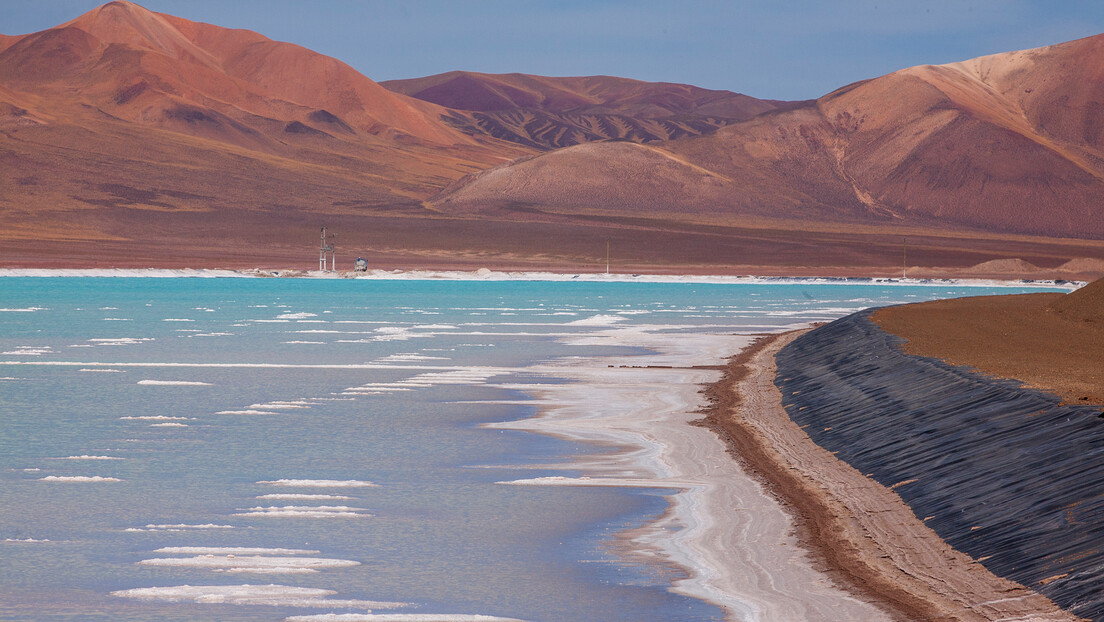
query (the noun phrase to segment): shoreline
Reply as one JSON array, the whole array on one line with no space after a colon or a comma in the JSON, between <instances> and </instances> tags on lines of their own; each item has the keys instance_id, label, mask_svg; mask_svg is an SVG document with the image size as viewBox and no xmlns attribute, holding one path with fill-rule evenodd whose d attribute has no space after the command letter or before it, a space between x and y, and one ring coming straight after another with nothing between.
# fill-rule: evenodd
<instances>
[{"instance_id":1,"label":"shoreline","mask_svg":"<svg viewBox=\"0 0 1104 622\"><path fill-rule=\"evenodd\" d=\"M669 491L667 512L644 525L616 535L615 550L632 552L627 558L682 570L671 580L670 590L719 606L729 620L859 620L879 622L893 619L881 607L842 589L824 574L796 537L794 520L761 483L727 455L726 446L711 430L693 423L700 420L705 402L701 388L717 381L721 373L716 363L752 342L753 334L723 335L704 333L658 334L625 326L571 340L578 345L632 344L652 350L654 354L592 357L536 366L534 372L575 381L563 384L502 385L534 396L541 412L533 418L486 425L493 429L523 430L577 441L617 447L619 451L583 457L570 463L544 466L581 472L581 477L535 477L499 483L510 485L570 486L611 486Z\"/></svg>"},{"instance_id":2,"label":"shoreline","mask_svg":"<svg viewBox=\"0 0 1104 622\"><path fill-rule=\"evenodd\" d=\"M865 276L799 276L676 274L529 271L465 270L372 270L365 272L339 271L198 269L128 268L50 269L27 268L0 268L0 278L245 278L249 279L296 278L327 280L441 280L503 282L536 281L547 282L634 283L747 284L821 284L909 286L938 286L959 285L975 287L1030 287L1075 289L1084 285L1084 281L1057 279L968 278L964 277L912 278Z\"/></svg>"},{"instance_id":3,"label":"shoreline","mask_svg":"<svg viewBox=\"0 0 1104 622\"><path fill-rule=\"evenodd\" d=\"M974 559L952 548L915 516L910 508L891 490L870 479L813 442L786 414L781 393L774 385L775 369L774 356L783 346L810 329L768 336L732 358L724 377L709 388L711 403L705 423L727 442L733 455L761 478L799 519L802 542L814 551L830 576L860 595L891 608L900 619L1073 621L1078 619L1038 593L992 574Z\"/></svg>"}]
</instances>

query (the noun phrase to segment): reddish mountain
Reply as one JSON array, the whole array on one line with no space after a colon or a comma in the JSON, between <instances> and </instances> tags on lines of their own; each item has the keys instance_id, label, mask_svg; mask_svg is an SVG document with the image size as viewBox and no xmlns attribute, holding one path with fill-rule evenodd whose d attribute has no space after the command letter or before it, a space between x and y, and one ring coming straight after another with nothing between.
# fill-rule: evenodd
<instances>
[{"instance_id":1,"label":"reddish mountain","mask_svg":"<svg viewBox=\"0 0 1104 622\"><path fill-rule=\"evenodd\" d=\"M750 217L793 222L846 222L885 226L922 226L1007 233L1104 238L1101 198L1104 194L1104 79L1104 35L1040 49L991 56L949 65L916 67L845 87L797 109L769 112L719 130L711 136L660 144L648 155L622 145L598 144L555 152L469 176L434 199L438 208L465 212L515 205L534 206L546 211L665 218L676 212L711 221L737 222ZM585 191L565 193L564 184L582 179ZM649 192L632 192L634 180L647 180Z\"/></svg>"},{"instance_id":2,"label":"reddish mountain","mask_svg":"<svg viewBox=\"0 0 1104 622\"><path fill-rule=\"evenodd\" d=\"M273 41L250 31L227 29L155 13L128 2L112 2L54 29L0 39L0 141L6 165L0 169L0 214L8 231L33 230L36 223L55 222L86 230L82 235L111 237L139 222L158 221L150 212L212 212L268 209L340 211L375 205L419 205L419 201L462 174L526 153L524 149L491 139L466 135L441 121L446 109L390 92L339 61L295 45ZM63 235L54 228L47 235Z\"/></svg>"},{"instance_id":3,"label":"reddish mountain","mask_svg":"<svg viewBox=\"0 0 1104 622\"><path fill-rule=\"evenodd\" d=\"M529 146L547 149L610 139L651 142L709 134L724 126L772 110L793 107L794 103L763 100L728 91L710 90L682 84L652 83L607 76L569 77L559 78L517 74L489 74L455 71L422 78L381 82L387 89L456 110L450 119L453 125L471 134L485 134Z\"/></svg>"}]
</instances>

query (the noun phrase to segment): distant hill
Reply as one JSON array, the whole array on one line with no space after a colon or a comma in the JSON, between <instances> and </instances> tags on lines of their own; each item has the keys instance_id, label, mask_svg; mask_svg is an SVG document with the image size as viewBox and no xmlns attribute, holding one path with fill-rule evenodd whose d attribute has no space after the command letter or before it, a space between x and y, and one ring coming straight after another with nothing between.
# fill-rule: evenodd
<instances>
[{"instance_id":1,"label":"distant hill","mask_svg":"<svg viewBox=\"0 0 1104 622\"><path fill-rule=\"evenodd\" d=\"M653 142L709 134L726 125L747 119L767 111L794 107L795 103L758 99L731 91L711 90L682 84L646 82L609 76L549 77L521 74L494 74L454 71L429 77L380 82L387 89L456 110L448 119L452 125L472 134L483 134L537 148L550 149L603 140L623 140L637 142Z\"/></svg>"},{"instance_id":2,"label":"distant hill","mask_svg":"<svg viewBox=\"0 0 1104 622\"><path fill-rule=\"evenodd\" d=\"M0 37L0 145L6 161L1 170L0 216L14 229L28 224L10 221L33 210L41 219L82 222L88 214L48 215L101 208L159 211L270 209L339 210L356 206L416 204L461 174L528 153L516 145L463 133L441 120L448 112L436 105L390 92L343 63L293 44L272 41L254 32L228 29L152 12L122 0L106 4L56 28L26 35ZM100 210L88 227L129 226L127 214Z\"/></svg>"},{"instance_id":3,"label":"distant hill","mask_svg":"<svg viewBox=\"0 0 1104 622\"><path fill-rule=\"evenodd\" d=\"M616 144L594 144L557 151L471 175L433 199L438 208L462 213L522 205L557 212L660 218L676 214L734 222L751 217L785 221L855 223L879 226L924 226L957 230L1102 239L1104 233L1104 82L1099 74L1104 64L1104 35L1053 46L990 56L948 65L914 67L848 86L794 109L769 111L698 138L653 144L650 153ZM648 192L632 191L642 179ZM565 183L580 190L568 193Z\"/></svg>"}]
</instances>

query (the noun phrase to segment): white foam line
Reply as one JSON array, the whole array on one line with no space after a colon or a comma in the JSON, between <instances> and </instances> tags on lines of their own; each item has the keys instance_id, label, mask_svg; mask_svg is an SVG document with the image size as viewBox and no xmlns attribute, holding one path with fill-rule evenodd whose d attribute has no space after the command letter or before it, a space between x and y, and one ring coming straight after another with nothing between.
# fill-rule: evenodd
<instances>
[{"instance_id":1,"label":"white foam line","mask_svg":"<svg viewBox=\"0 0 1104 622\"><path fill-rule=\"evenodd\" d=\"M124 460L125 458L114 456L88 455L81 455L77 456L69 456L55 459L62 460Z\"/></svg>"},{"instance_id":2,"label":"white foam line","mask_svg":"<svg viewBox=\"0 0 1104 622\"><path fill-rule=\"evenodd\" d=\"M311 500L353 500L357 498L343 495L315 494L285 493L273 493L269 494L259 495L255 497L256 499L267 500L298 500L302 501Z\"/></svg>"},{"instance_id":3,"label":"white foam line","mask_svg":"<svg viewBox=\"0 0 1104 622\"><path fill-rule=\"evenodd\" d=\"M754 284L793 285L823 284L843 287L871 285L897 286L966 287L1040 287L1073 289L1085 284L1081 282L1042 280L1033 281L959 278L955 279L872 278L862 277L845 278L827 277L775 277L763 276L618 274L592 273L514 272L496 271L481 269L477 271L375 270L351 275L359 280L439 281L443 280L484 281L610 282L720 284ZM308 271L285 271L198 269L48 269L0 268L0 277L105 277L128 278L266 278L274 276L303 278L338 279L349 275L338 272Z\"/></svg>"},{"instance_id":4,"label":"white foam line","mask_svg":"<svg viewBox=\"0 0 1104 622\"><path fill-rule=\"evenodd\" d=\"M246 509L232 515L242 517L286 517L325 518L372 517L365 508L342 506L259 506Z\"/></svg>"},{"instance_id":5,"label":"white foam line","mask_svg":"<svg viewBox=\"0 0 1104 622\"><path fill-rule=\"evenodd\" d=\"M327 613L321 614L285 617L285 622L525 622L521 619L475 614L366 614L362 613L346 614Z\"/></svg>"},{"instance_id":6,"label":"white foam line","mask_svg":"<svg viewBox=\"0 0 1104 622\"><path fill-rule=\"evenodd\" d=\"M0 542L7 543L40 543L51 542L51 540L47 539L21 538L4 538L6 539L0 540Z\"/></svg>"},{"instance_id":7,"label":"white foam line","mask_svg":"<svg viewBox=\"0 0 1104 622\"><path fill-rule=\"evenodd\" d=\"M269 572L289 570L293 572L302 571L315 571L322 569L351 567L361 565L358 561L322 558L255 555L247 555L239 556L235 554L218 555L214 554L203 554L188 558L155 558L139 561L138 565L166 567L191 568L244 572L256 570Z\"/></svg>"},{"instance_id":8,"label":"white foam line","mask_svg":"<svg viewBox=\"0 0 1104 622\"><path fill-rule=\"evenodd\" d=\"M91 482L120 482L125 480L113 477L91 476L45 476L47 477L40 478L39 481L62 482L78 483Z\"/></svg>"},{"instance_id":9,"label":"white foam line","mask_svg":"<svg viewBox=\"0 0 1104 622\"><path fill-rule=\"evenodd\" d=\"M194 418L173 416L155 415L149 416L127 416L119 417L120 420L132 420L155 421L171 421L194 420Z\"/></svg>"},{"instance_id":10,"label":"white foam line","mask_svg":"<svg viewBox=\"0 0 1104 622\"><path fill-rule=\"evenodd\" d=\"M139 381L135 384L150 386L212 386L211 383L196 381L164 380L158 380L148 379Z\"/></svg>"},{"instance_id":11,"label":"white foam line","mask_svg":"<svg viewBox=\"0 0 1104 622\"><path fill-rule=\"evenodd\" d=\"M181 546L177 547L163 547L155 550L154 553L171 554L198 555L307 555L319 554L319 550L279 548L235 547L202 547Z\"/></svg>"},{"instance_id":12,"label":"white foam line","mask_svg":"<svg viewBox=\"0 0 1104 622\"><path fill-rule=\"evenodd\" d=\"M242 410L228 410L218 411L214 414L223 415L280 415L281 413L270 411L254 409L244 409Z\"/></svg>"},{"instance_id":13,"label":"white foam line","mask_svg":"<svg viewBox=\"0 0 1104 622\"><path fill-rule=\"evenodd\" d=\"M211 530L236 529L236 527L231 525L203 524L148 524L140 528L128 528L123 531L130 532L166 531L170 532L200 530Z\"/></svg>"},{"instance_id":14,"label":"white foam line","mask_svg":"<svg viewBox=\"0 0 1104 622\"><path fill-rule=\"evenodd\" d=\"M160 423L152 424L148 427L190 427L186 424L175 422L167 422L165 423Z\"/></svg>"},{"instance_id":15,"label":"white foam line","mask_svg":"<svg viewBox=\"0 0 1104 622\"><path fill-rule=\"evenodd\" d=\"M24 361L8 360L0 361L0 365L27 366L90 367L166 368L203 368L278 369L309 369L330 370L334 369L353 370L415 370L438 371L483 370L493 375L527 371L523 368L446 366L442 365L397 365L372 363L350 364L302 364L280 363L197 363L175 362L94 362L52 361ZM572 333L562 335L566 337L573 337L578 335Z\"/></svg>"},{"instance_id":16,"label":"white foam line","mask_svg":"<svg viewBox=\"0 0 1104 622\"><path fill-rule=\"evenodd\" d=\"M174 602L192 602L200 604L260 605L315 608L364 609L385 609L409 606L410 603L327 598L337 593L333 590L271 584L267 585L243 585L194 586L190 585L138 588L110 592L111 596L151 601Z\"/></svg>"},{"instance_id":17,"label":"white foam line","mask_svg":"<svg viewBox=\"0 0 1104 622\"><path fill-rule=\"evenodd\" d=\"M662 480L639 478L594 477L584 476L578 477L548 476L542 477L495 482L498 484L507 485L565 486L613 487L667 488L678 489L692 488L700 484L693 482L682 482L672 479L666 479Z\"/></svg>"},{"instance_id":18,"label":"white foam line","mask_svg":"<svg viewBox=\"0 0 1104 622\"><path fill-rule=\"evenodd\" d=\"M101 369L91 368L83 368L77 370L80 372L89 372L112 373L126 373L122 370L113 369L107 368ZM70 347L76 347L75 345Z\"/></svg>"},{"instance_id":19,"label":"white foam line","mask_svg":"<svg viewBox=\"0 0 1104 622\"><path fill-rule=\"evenodd\" d=\"M311 479L281 479L269 481L260 481L256 483L260 484L287 487L311 487L334 488L365 487L378 487L378 484L369 481L361 480L333 480Z\"/></svg>"}]
</instances>

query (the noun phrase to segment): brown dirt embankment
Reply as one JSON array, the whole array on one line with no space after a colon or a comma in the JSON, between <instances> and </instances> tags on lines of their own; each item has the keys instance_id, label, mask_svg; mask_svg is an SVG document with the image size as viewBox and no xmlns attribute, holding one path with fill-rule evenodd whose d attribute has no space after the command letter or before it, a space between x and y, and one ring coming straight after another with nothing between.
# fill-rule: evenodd
<instances>
[{"instance_id":1,"label":"brown dirt embankment","mask_svg":"<svg viewBox=\"0 0 1104 622\"><path fill-rule=\"evenodd\" d=\"M952 620L973 621L1006 620L1068 621L1076 619L1044 597L1016 583L995 576L970 557L950 547L917 518L897 494L870 479L813 442L790 418L783 407L782 395L774 383L776 372L774 357L778 350L805 331L764 338L731 360L723 378L707 390L711 403L705 422L729 444L731 453L761 478L797 515L802 537L833 578L862 597L886 606L902 620Z\"/></svg>"},{"instance_id":2,"label":"brown dirt embankment","mask_svg":"<svg viewBox=\"0 0 1104 622\"><path fill-rule=\"evenodd\" d=\"M1068 294L1052 293L975 297L927 302L880 309L871 318L881 329L907 339L904 350L910 354L939 358L955 365L967 365L985 374L1019 381L1030 387L1058 395L1064 403L1104 405L1104 282L1104 278Z\"/></svg>"}]
</instances>

